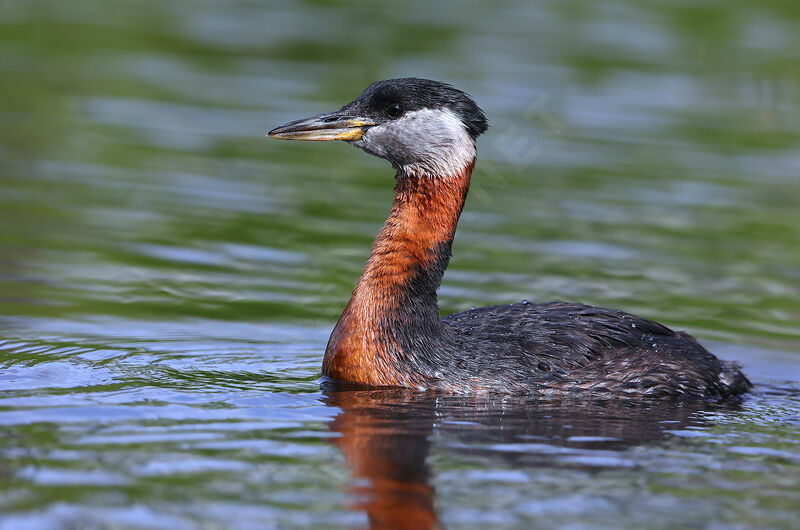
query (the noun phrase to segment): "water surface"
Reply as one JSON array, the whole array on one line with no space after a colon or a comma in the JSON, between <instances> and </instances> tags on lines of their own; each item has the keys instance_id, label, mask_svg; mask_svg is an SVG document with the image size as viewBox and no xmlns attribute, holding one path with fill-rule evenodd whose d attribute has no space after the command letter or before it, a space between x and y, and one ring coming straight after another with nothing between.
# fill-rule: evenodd
<instances>
[{"instance_id":1,"label":"water surface","mask_svg":"<svg viewBox=\"0 0 800 530\"><path fill-rule=\"evenodd\" d=\"M11 2L0 5L0 528L145 528L356 527L401 520L418 527L731 528L791 528L800 517L800 63L799 11L795 3L734 1L721 5L662 2L412 2L402 9L395 3L151 1ZM267 142L264 131L291 119L340 107L373 80L406 75L443 79L470 92L488 113L493 128L479 142L479 162L440 295L443 314L491 303L562 299L624 309L694 333L719 356L740 361L757 386L753 396L734 404L556 402L321 388L317 378L327 336L344 306L391 201L392 168L343 144Z\"/></svg>"}]
</instances>

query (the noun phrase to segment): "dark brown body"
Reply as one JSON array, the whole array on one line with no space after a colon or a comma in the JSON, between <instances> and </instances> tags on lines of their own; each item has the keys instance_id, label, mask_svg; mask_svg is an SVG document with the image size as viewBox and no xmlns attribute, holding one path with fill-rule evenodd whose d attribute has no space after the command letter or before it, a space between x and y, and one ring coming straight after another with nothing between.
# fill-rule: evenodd
<instances>
[{"instance_id":1,"label":"dark brown body","mask_svg":"<svg viewBox=\"0 0 800 530\"><path fill-rule=\"evenodd\" d=\"M565 303L532 304L524 303L482 308L440 318L436 292L450 257L451 244L469 186L472 164L458 174L443 178L398 175L394 203L389 218L377 238L364 271L345 310L330 337L323 364L323 374L335 380L372 386L396 386L467 393L525 393L551 395L582 391L619 395L677 396L692 398L725 398L746 392L751 386L736 364L718 360L688 335L675 332L659 324L619 311Z\"/></svg>"}]
</instances>

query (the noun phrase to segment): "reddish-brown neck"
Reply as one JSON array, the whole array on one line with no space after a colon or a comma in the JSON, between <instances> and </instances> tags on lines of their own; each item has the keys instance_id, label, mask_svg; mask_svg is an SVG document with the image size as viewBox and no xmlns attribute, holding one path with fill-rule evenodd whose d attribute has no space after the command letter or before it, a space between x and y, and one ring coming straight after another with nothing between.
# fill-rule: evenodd
<instances>
[{"instance_id":1,"label":"reddish-brown neck","mask_svg":"<svg viewBox=\"0 0 800 530\"><path fill-rule=\"evenodd\" d=\"M389 216L373 245L372 252L350 300L330 338L323 363L323 374L333 379L376 386L420 386L418 375L398 368L398 360L415 355L404 343L426 340L424 336L437 331L441 326L436 298L436 292L450 257L450 247L469 186L473 163L457 174L446 177L413 177L398 175L393 205Z\"/></svg>"}]
</instances>

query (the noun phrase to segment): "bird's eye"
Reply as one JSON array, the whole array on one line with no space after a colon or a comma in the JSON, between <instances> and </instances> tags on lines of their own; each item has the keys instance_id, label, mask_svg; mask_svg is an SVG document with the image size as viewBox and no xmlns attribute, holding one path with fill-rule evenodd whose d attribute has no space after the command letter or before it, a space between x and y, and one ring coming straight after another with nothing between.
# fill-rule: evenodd
<instances>
[{"instance_id":1,"label":"bird's eye","mask_svg":"<svg viewBox=\"0 0 800 530\"><path fill-rule=\"evenodd\" d=\"M388 116L392 118L396 118L400 117L403 113L403 107L398 103L390 105L387 111Z\"/></svg>"}]
</instances>

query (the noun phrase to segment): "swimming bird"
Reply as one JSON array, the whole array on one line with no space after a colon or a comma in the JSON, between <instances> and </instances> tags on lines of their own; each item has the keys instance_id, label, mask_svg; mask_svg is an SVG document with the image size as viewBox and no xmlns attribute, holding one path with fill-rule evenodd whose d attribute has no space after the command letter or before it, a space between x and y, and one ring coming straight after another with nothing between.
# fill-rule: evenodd
<instances>
[{"instance_id":1,"label":"swimming bird","mask_svg":"<svg viewBox=\"0 0 800 530\"><path fill-rule=\"evenodd\" d=\"M722 399L745 393L752 385L736 363L723 361L710 353L690 335L622 311L564 302L534 303L524 302L478 308L441 318L436 293L451 255L451 247L477 155L476 139L489 128L487 118L470 95L443 82L417 78L396 78L372 83L354 100L335 111L290 122L268 132L270 138L313 141L342 140L375 156L388 160L397 172L391 212L375 240L365 268L327 344L322 367L323 375L332 380L374 387L397 387L471 394L489 393L558 396L576 392L612 395Z\"/></svg>"}]
</instances>

